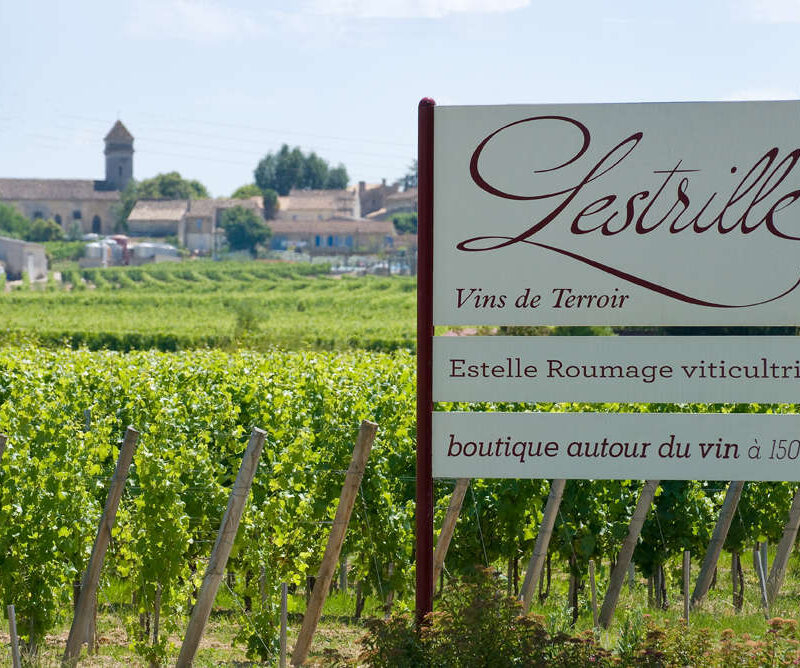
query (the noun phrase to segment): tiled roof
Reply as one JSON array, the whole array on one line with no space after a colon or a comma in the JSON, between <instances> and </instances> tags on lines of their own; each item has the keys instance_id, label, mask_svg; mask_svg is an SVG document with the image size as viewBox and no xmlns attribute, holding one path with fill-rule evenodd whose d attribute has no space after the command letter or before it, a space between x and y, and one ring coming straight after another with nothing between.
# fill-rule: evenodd
<instances>
[{"instance_id":1,"label":"tiled roof","mask_svg":"<svg viewBox=\"0 0 800 668\"><path fill-rule=\"evenodd\" d=\"M217 207L215 205L215 200L211 199L194 199L189 201L188 206L188 214L194 216L198 216L211 217L214 213Z\"/></svg>"},{"instance_id":2,"label":"tiled roof","mask_svg":"<svg viewBox=\"0 0 800 668\"><path fill-rule=\"evenodd\" d=\"M104 139L105 142L133 143L134 138L125 126L118 119Z\"/></svg>"},{"instance_id":3,"label":"tiled roof","mask_svg":"<svg viewBox=\"0 0 800 668\"><path fill-rule=\"evenodd\" d=\"M418 198L418 192L417 188L411 188L404 191L399 192L386 196L387 203L392 202L396 203L399 202L409 202L411 201L416 202Z\"/></svg>"},{"instance_id":4,"label":"tiled roof","mask_svg":"<svg viewBox=\"0 0 800 668\"><path fill-rule=\"evenodd\" d=\"M395 231L392 221L373 221L362 219L335 218L321 221L296 221L274 220L266 221L274 235L323 234L379 234L383 236L395 236Z\"/></svg>"},{"instance_id":5,"label":"tiled roof","mask_svg":"<svg viewBox=\"0 0 800 668\"><path fill-rule=\"evenodd\" d=\"M188 200L179 199L181 200L138 200L133 209L128 217L128 221L144 220L142 221L161 220L179 221L183 217L187 210L188 204Z\"/></svg>"},{"instance_id":6,"label":"tiled roof","mask_svg":"<svg viewBox=\"0 0 800 668\"><path fill-rule=\"evenodd\" d=\"M119 191L105 189L105 181L67 179L28 179L0 178L0 200L31 200L42 201L65 200L96 200L115 201L119 200Z\"/></svg>"},{"instance_id":7,"label":"tiled roof","mask_svg":"<svg viewBox=\"0 0 800 668\"><path fill-rule=\"evenodd\" d=\"M304 210L338 210L352 207L356 198L356 193L353 189L337 190L300 190L292 189L288 196L279 197L279 210L286 212L300 212Z\"/></svg>"},{"instance_id":8,"label":"tiled roof","mask_svg":"<svg viewBox=\"0 0 800 668\"><path fill-rule=\"evenodd\" d=\"M377 210L369 213L364 217L371 220L378 220L382 218L387 215L387 211L386 206L382 208Z\"/></svg>"},{"instance_id":9,"label":"tiled roof","mask_svg":"<svg viewBox=\"0 0 800 668\"><path fill-rule=\"evenodd\" d=\"M244 198L194 199L189 202L189 215L211 217L216 210L231 208L238 206L258 212L262 209L260 197Z\"/></svg>"}]
</instances>

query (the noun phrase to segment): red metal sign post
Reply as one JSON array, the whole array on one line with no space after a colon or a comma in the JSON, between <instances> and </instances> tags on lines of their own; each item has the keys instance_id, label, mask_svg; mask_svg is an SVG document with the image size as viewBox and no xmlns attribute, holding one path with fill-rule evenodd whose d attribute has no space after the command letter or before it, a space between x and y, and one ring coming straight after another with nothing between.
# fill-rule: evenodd
<instances>
[{"instance_id":1,"label":"red metal sign post","mask_svg":"<svg viewBox=\"0 0 800 668\"><path fill-rule=\"evenodd\" d=\"M421 624L426 614L432 611L434 586L433 579L433 488L432 465L432 349L434 329L433 324L433 205L434 101L428 97L419 102L418 117L418 278L417 301L417 434L416 489L416 616L417 624Z\"/></svg>"}]
</instances>

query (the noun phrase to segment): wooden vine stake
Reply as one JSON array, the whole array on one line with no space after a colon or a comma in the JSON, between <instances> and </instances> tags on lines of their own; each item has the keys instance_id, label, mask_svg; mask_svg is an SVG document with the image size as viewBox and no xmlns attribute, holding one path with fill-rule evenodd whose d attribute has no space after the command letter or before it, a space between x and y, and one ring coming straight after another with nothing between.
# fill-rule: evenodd
<instances>
[{"instance_id":1,"label":"wooden vine stake","mask_svg":"<svg viewBox=\"0 0 800 668\"><path fill-rule=\"evenodd\" d=\"M0 458L2 458L6 445L7 440L7 436L4 434L0 433Z\"/></svg>"},{"instance_id":2,"label":"wooden vine stake","mask_svg":"<svg viewBox=\"0 0 800 668\"><path fill-rule=\"evenodd\" d=\"M279 668L287 668L287 638L288 616L288 585L284 581L281 585L280 629L280 645Z\"/></svg>"},{"instance_id":3,"label":"wooden vine stake","mask_svg":"<svg viewBox=\"0 0 800 668\"><path fill-rule=\"evenodd\" d=\"M654 498L660 480L648 480L644 485L629 525L629 532L620 550L617 561L610 577L608 588L601 610L599 620L600 627L607 629L611 623L616 606L633 553L647 515Z\"/></svg>"},{"instance_id":4,"label":"wooden vine stake","mask_svg":"<svg viewBox=\"0 0 800 668\"><path fill-rule=\"evenodd\" d=\"M783 583L790 555L800 527L800 488L794 496L789 514L789 518L785 526L783 534L777 547L776 552L767 582L768 602L773 603L778 594Z\"/></svg>"},{"instance_id":5,"label":"wooden vine stake","mask_svg":"<svg viewBox=\"0 0 800 668\"><path fill-rule=\"evenodd\" d=\"M84 574L71 628L62 661L63 666L73 666L77 664L82 644L87 641L89 629L94 616L94 606L103 562L111 537L111 532L136 447L138 432L129 426L126 431L120 451L88 566Z\"/></svg>"},{"instance_id":6,"label":"wooden vine stake","mask_svg":"<svg viewBox=\"0 0 800 668\"><path fill-rule=\"evenodd\" d=\"M313 636L321 616L323 606L337 565L352 511L370 452L378 427L374 422L362 421L349 468L346 475L339 502L325 551L292 656L291 662L293 666L301 666L307 658Z\"/></svg>"},{"instance_id":7,"label":"wooden vine stake","mask_svg":"<svg viewBox=\"0 0 800 668\"><path fill-rule=\"evenodd\" d=\"M690 606L694 607L704 598L710 587L717 564L733 518L741 496L745 481L733 481L729 483L724 501L707 550L704 559L695 587L691 597Z\"/></svg>"},{"instance_id":8,"label":"wooden vine stake","mask_svg":"<svg viewBox=\"0 0 800 668\"><path fill-rule=\"evenodd\" d=\"M687 624L689 620L690 604L689 590L690 584L690 570L691 566L690 551L686 549L683 554L683 586L684 604L683 617Z\"/></svg>"},{"instance_id":9,"label":"wooden vine stake","mask_svg":"<svg viewBox=\"0 0 800 668\"><path fill-rule=\"evenodd\" d=\"M525 613L530 609L535 587L538 582L545 562L554 525L559 509L566 483L566 479L555 479L551 483L548 499L543 513L543 517L534 547L533 553L530 559L520 593L520 597Z\"/></svg>"},{"instance_id":10,"label":"wooden vine stake","mask_svg":"<svg viewBox=\"0 0 800 668\"><path fill-rule=\"evenodd\" d=\"M769 620L770 616L769 611L769 605L766 584L766 575L764 563L763 564L760 552L757 545L753 552L754 562L754 566L758 576L761 597L761 601L765 619Z\"/></svg>"},{"instance_id":11,"label":"wooden vine stake","mask_svg":"<svg viewBox=\"0 0 800 668\"><path fill-rule=\"evenodd\" d=\"M598 616L597 601L596 588L595 567L595 563L593 559L589 559L589 578L591 597L591 603L593 622L593 628L598 628Z\"/></svg>"},{"instance_id":12,"label":"wooden vine stake","mask_svg":"<svg viewBox=\"0 0 800 668\"><path fill-rule=\"evenodd\" d=\"M15 608L14 605L9 605L7 608L9 623L9 629L11 646L12 662L13 668L21 668L21 659L19 647L19 643L16 626Z\"/></svg>"},{"instance_id":13,"label":"wooden vine stake","mask_svg":"<svg viewBox=\"0 0 800 668\"><path fill-rule=\"evenodd\" d=\"M465 478L457 479L435 547L433 560L434 564L433 579L434 585L438 582L441 574L446 556L463 503L464 498L469 485L469 479Z\"/></svg>"},{"instance_id":14,"label":"wooden vine stake","mask_svg":"<svg viewBox=\"0 0 800 668\"><path fill-rule=\"evenodd\" d=\"M254 427L237 476L232 489L226 509L196 603L193 610L175 668L191 668L206 624L233 545L244 508L263 448L266 434L263 430Z\"/></svg>"}]
</instances>

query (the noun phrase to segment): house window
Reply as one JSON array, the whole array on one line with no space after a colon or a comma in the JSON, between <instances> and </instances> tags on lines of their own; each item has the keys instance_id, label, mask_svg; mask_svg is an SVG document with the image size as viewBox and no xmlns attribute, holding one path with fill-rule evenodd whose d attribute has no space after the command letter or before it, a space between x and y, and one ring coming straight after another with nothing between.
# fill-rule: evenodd
<instances>
[{"instance_id":1,"label":"house window","mask_svg":"<svg viewBox=\"0 0 800 668\"><path fill-rule=\"evenodd\" d=\"M74 220L79 220L82 218L82 214L80 210L74 210L72 216Z\"/></svg>"},{"instance_id":2,"label":"house window","mask_svg":"<svg viewBox=\"0 0 800 668\"><path fill-rule=\"evenodd\" d=\"M345 238L345 245L348 247L352 247L353 245L353 237L349 235Z\"/></svg>"},{"instance_id":3,"label":"house window","mask_svg":"<svg viewBox=\"0 0 800 668\"><path fill-rule=\"evenodd\" d=\"M333 236L328 235L327 242L328 247L332 247L333 245Z\"/></svg>"},{"instance_id":4,"label":"house window","mask_svg":"<svg viewBox=\"0 0 800 668\"><path fill-rule=\"evenodd\" d=\"M316 235L315 238L315 245L316 247L320 247L321 245L321 237L320 235Z\"/></svg>"},{"instance_id":5,"label":"house window","mask_svg":"<svg viewBox=\"0 0 800 668\"><path fill-rule=\"evenodd\" d=\"M385 239L385 245L388 246L393 246L393 241L392 237L388 236L386 236Z\"/></svg>"},{"instance_id":6,"label":"house window","mask_svg":"<svg viewBox=\"0 0 800 668\"><path fill-rule=\"evenodd\" d=\"M33 215L33 219L42 219L44 216L43 212L36 210Z\"/></svg>"},{"instance_id":7,"label":"house window","mask_svg":"<svg viewBox=\"0 0 800 668\"><path fill-rule=\"evenodd\" d=\"M196 219L196 227L198 232L201 232L202 230L202 219Z\"/></svg>"},{"instance_id":8,"label":"house window","mask_svg":"<svg viewBox=\"0 0 800 668\"><path fill-rule=\"evenodd\" d=\"M95 214L92 221L92 233L100 234L102 229L101 220L99 216Z\"/></svg>"},{"instance_id":9,"label":"house window","mask_svg":"<svg viewBox=\"0 0 800 668\"><path fill-rule=\"evenodd\" d=\"M62 219L60 215L58 214L56 214L54 218L55 222L59 225L63 224L62 223Z\"/></svg>"}]
</instances>

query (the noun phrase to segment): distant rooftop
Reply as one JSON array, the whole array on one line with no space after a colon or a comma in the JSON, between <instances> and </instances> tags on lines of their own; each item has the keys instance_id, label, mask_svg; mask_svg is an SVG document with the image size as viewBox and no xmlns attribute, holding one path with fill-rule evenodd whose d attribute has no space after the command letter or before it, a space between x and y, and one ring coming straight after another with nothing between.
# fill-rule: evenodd
<instances>
[{"instance_id":1,"label":"distant rooftop","mask_svg":"<svg viewBox=\"0 0 800 668\"><path fill-rule=\"evenodd\" d=\"M109 190L104 181L69 179L34 179L0 178L0 200L99 200L118 201L120 192Z\"/></svg>"},{"instance_id":2,"label":"distant rooftop","mask_svg":"<svg viewBox=\"0 0 800 668\"><path fill-rule=\"evenodd\" d=\"M146 221L155 220L170 220L177 221L181 219L186 212L188 207L188 200L180 199L176 200L138 200L128 217L128 221L133 221L142 220Z\"/></svg>"},{"instance_id":3,"label":"distant rooftop","mask_svg":"<svg viewBox=\"0 0 800 668\"><path fill-rule=\"evenodd\" d=\"M259 197L243 198L191 199L189 203L189 215L204 216L210 216L220 209L226 209L238 206L258 212L262 209L260 196Z\"/></svg>"}]
</instances>

